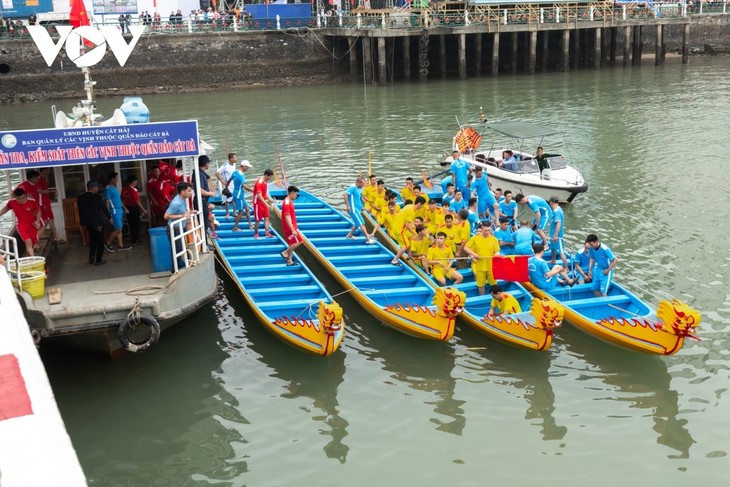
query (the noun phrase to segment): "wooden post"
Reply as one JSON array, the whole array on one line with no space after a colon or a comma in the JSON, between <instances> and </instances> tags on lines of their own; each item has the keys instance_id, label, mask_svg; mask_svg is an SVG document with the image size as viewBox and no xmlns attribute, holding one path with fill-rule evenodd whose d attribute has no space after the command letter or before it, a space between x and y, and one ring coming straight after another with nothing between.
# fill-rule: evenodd
<instances>
[{"instance_id":1,"label":"wooden post","mask_svg":"<svg viewBox=\"0 0 730 487\"><path fill-rule=\"evenodd\" d=\"M563 29L562 34L561 48L560 67L560 72L567 72L569 69L569 56L570 48L569 50L570 38L570 31L567 29Z\"/></svg>"},{"instance_id":2,"label":"wooden post","mask_svg":"<svg viewBox=\"0 0 730 487\"><path fill-rule=\"evenodd\" d=\"M465 33L458 34L458 48L459 70L459 77L462 81L467 78L466 67L466 45L465 47L466 40Z\"/></svg>"},{"instance_id":3,"label":"wooden post","mask_svg":"<svg viewBox=\"0 0 730 487\"><path fill-rule=\"evenodd\" d=\"M536 69L537 55L537 30L530 31L529 42L529 51L528 70L528 74L535 74Z\"/></svg>"},{"instance_id":4,"label":"wooden post","mask_svg":"<svg viewBox=\"0 0 730 487\"><path fill-rule=\"evenodd\" d=\"M379 65L378 76L378 80L380 84L387 84L387 66L386 62L387 58L386 53L385 37L378 37L378 61Z\"/></svg>"},{"instance_id":5,"label":"wooden post","mask_svg":"<svg viewBox=\"0 0 730 487\"><path fill-rule=\"evenodd\" d=\"M682 40L682 64L688 64L689 56L689 44L690 26L689 22L684 25Z\"/></svg>"},{"instance_id":6,"label":"wooden post","mask_svg":"<svg viewBox=\"0 0 730 487\"><path fill-rule=\"evenodd\" d=\"M492 35L493 42L492 45L491 68L491 76L497 76L499 71L499 48L500 34L497 32Z\"/></svg>"},{"instance_id":7,"label":"wooden post","mask_svg":"<svg viewBox=\"0 0 730 487\"><path fill-rule=\"evenodd\" d=\"M403 51L403 78L406 82L410 80L410 71L411 67L410 56L410 37L405 35L402 39Z\"/></svg>"}]
</instances>

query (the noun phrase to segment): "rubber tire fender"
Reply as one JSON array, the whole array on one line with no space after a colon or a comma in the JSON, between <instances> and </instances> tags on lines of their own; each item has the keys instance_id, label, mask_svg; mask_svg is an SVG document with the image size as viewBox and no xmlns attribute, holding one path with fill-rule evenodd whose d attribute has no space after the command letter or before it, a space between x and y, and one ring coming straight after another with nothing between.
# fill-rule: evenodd
<instances>
[{"instance_id":1,"label":"rubber tire fender","mask_svg":"<svg viewBox=\"0 0 730 487\"><path fill-rule=\"evenodd\" d=\"M161 332L159 323L152 317L143 314L137 319L125 318L121 323L118 329L117 334L119 340L125 350L135 353L142 352L148 349L157 343ZM148 340L142 343L137 343L131 342L129 338L130 328L134 322L144 325L150 328L150 336Z\"/></svg>"}]
</instances>

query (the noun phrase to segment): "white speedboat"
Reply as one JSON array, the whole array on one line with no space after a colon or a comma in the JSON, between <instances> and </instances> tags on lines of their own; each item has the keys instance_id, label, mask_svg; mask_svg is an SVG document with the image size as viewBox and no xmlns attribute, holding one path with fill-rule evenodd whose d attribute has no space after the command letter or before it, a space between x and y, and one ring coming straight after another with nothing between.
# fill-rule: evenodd
<instances>
[{"instance_id":1,"label":"white speedboat","mask_svg":"<svg viewBox=\"0 0 730 487\"><path fill-rule=\"evenodd\" d=\"M567 156L556 152L559 146L564 146L562 131L548 127L526 122L484 122L480 123L462 125L454 138L454 148L458 147L462 153L461 157L474 166L481 166L486 169L492 189L510 190L515 194L537 195L547 200L552 196L558 196L561 202L568 203L572 202L576 196L587 191L588 186L580 170L568 162ZM541 172L534 156L534 151L540 146L544 147L549 167ZM512 170L502 166L503 152L510 150L518 161ZM447 167L453 161L450 155L440 164ZM485 149L481 147L482 140L489 140L491 146Z\"/></svg>"}]
</instances>

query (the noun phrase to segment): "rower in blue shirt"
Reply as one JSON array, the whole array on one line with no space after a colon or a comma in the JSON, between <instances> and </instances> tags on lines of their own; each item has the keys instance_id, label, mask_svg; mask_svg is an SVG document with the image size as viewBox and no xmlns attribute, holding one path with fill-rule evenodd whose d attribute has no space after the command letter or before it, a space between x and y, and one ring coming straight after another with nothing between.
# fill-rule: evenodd
<instances>
[{"instance_id":1,"label":"rower in blue shirt","mask_svg":"<svg viewBox=\"0 0 730 487\"><path fill-rule=\"evenodd\" d=\"M597 297L606 296L612 280L613 274L613 269L617 263L618 259L608 246L600 242L596 234L589 234L584 241L590 245L588 252L590 257L588 276L592 278L592 290ZM593 264L595 262L595 269Z\"/></svg>"},{"instance_id":2,"label":"rower in blue shirt","mask_svg":"<svg viewBox=\"0 0 730 487\"><path fill-rule=\"evenodd\" d=\"M500 215L508 218L509 222L509 226L515 231L517 222L518 208L517 202L512 198L512 192L509 190L505 190L503 195L499 202L499 207Z\"/></svg>"},{"instance_id":3,"label":"rower in blue shirt","mask_svg":"<svg viewBox=\"0 0 730 487\"><path fill-rule=\"evenodd\" d=\"M528 226L528 223L526 220L520 221L520 227L513 233L515 242L513 254L516 255L533 255L533 244L542 242L541 238Z\"/></svg>"},{"instance_id":4,"label":"rower in blue shirt","mask_svg":"<svg viewBox=\"0 0 730 487\"><path fill-rule=\"evenodd\" d=\"M500 247L500 255L514 255L515 243L515 237L509 225L509 221L507 217L501 216L499 218L499 224L493 234L498 240Z\"/></svg>"},{"instance_id":5,"label":"rower in blue shirt","mask_svg":"<svg viewBox=\"0 0 730 487\"><path fill-rule=\"evenodd\" d=\"M452 151L452 161L449 171L452 175L452 181L458 191L460 189L465 200L470 199L470 190L468 185L469 175L469 166L468 162L460 157L461 153L457 150Z\"/></svg>"},{"instance_id":6,"label":"rower in blue shirt","mask_svg":"<svg viewBox=\"0 0 730 487\"><path fill-rule=\"evenodd\" d=\"M548 264L543 258L545 248L543 244L539 243L533 246L534 255L528 259L528 271L531 283L540 289L548 292L562 285L572 285L576 282L568 276L564 268L557 264L551 267ZM563 280L559 280L556 276L561 276Z\"/></svg>"},{"instance_id":7,"label":"rower in blue shirt","mask_svg":"<svg viewBox=\"0 0 730 487\"><path fill-rule=\"evenodd\" d=\"M515 196L515 201L519 204L523 204L527 205L529 209L535 213L533 220L534 229L542 239L546 246L548 243L548 239L545 233L545 229L548 228L548 224L552 216L552 210L546 201L541 197L534 195L524 195L520 193Z\"/></svg>"},{"instance_id":8,"label":"rower in blue shirt","mask_svg":"<svg viewBox=\"0 0 730 487\"><path fill-rule=\"evenodd\" d=\"M573 269L571 275L572 279L578 279L582 283L590 283L592 279L588 274L595 274L595 263L593 269L589 268L591 264L590 259L589 250L591 247L589 243L585 243L583 248L576 252L573 261Z\"/></svg>"},{"instance_id":9,"label":"rower in blue shirt","mask_svg":"<svg viewBox=\"0 0 730 487\"><path fill-rule=\"evenodd\" d=\"M549 204L552 214L549 233L551 256L551 263L555 263L557 256L559 256L563 262L564 267L568 270L568 261L565 254L564 245L564 236L565 218L563 209L559 205L559 196L551 196L549 200Z\"/></svg>"},{"instance_id":10,"label":"rower in blue shirt","mask_svg":"<svg viewBox=\"0 0 730 487\"><path fill-rule=\"evenodd\" d=\"M476 166L472 187L475 191L477 198L477 212L480 218L484 220L494 220L498 215L498 205L493 193L491 191L489 187L487 174L481 166Z\"/></svg>"}]
</instances>

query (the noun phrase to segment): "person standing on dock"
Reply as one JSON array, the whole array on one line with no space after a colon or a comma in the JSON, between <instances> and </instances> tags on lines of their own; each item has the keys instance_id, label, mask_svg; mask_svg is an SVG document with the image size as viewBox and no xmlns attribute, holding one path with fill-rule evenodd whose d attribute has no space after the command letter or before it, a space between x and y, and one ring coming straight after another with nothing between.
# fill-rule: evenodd
<instances>
[{"instance_id":1,"label":"person standing on dock","mask_svg":"<svg viewBox=\"0 0 730 487\"><path fill-rule=\"evenodd\" d=\"M77 201L79 214L79 220L81 225L86 228L89 236L89 265L101 265L105 263L103 259L104 247L104 228L112 219L107 207L103 198L99 193L100 185L97 181L91 180L86 183L87 191L78 197Z\"/></svg>"},{"instance_id":2,"label":"person standing on dock","mask_svg":"<svg viewBox=\"0 0 730 487\"><path fill-rule=\"evenodd\" d=\"M14 212L16 220L16 230L25 244L26 254L29 256L35 256L34 246L38 244L38 229L42 226L41 211L37 202L28 198L24 188L17 187L13 192L14 199L11 199L0 211L0 216L12 210Z\"/></svg>"},{"instance_id":3,"label":"person standing on dock","mask_svg":"<svg viewBox=\"0 0 730 487\"><path fill-rule=\"evenodd\" d=\"M209 168L210 160L207 155L200 155L198 161L198 171L193 173L191 187L196 188L196 178L199 178L202 201L202 206L203 224L206 231L214 229L211 225L209 219L209 198L215 196L215 192L210 190L209 181L209 177L206 172ZM196 196L193 200L193 206L195 210L201 210L198 206L198 200Z\"/></svg>"},{"instance_id":4,"label":"person standing on dock","mask_svg":"<svg viewBox=\"0 0 730 487\"><path fill-rule=\"evenodd\" d=\"M194 193L192 185L184 181L177 183L176 188L177 195L173 198L164 214L164 219L172 229L173 237L179 237L187 229L189 229L189 221L181 225L173 224L182 219L188 219L192 213L188 208L187 201ZM175 239L175 251L177 255L182 252L184 248L184 243L182 237ZM177 256L178 268L184 268L186 264L182 256Z\"/></svg>"},{"instance_id":5,"label":"person standing on dock","mask_svg":"<svg viewBox=\"0 0 730 487\"><path fill-rule=\"evenodd\" d=\"M137 189L138 179L136 175L130 174L127 179L127 183L122 190L121 196L123 205L127 208L128 212L127 217L129 225L129 236L131 245L139 245L139 235L141 223L141 217L148 213L140 201L139 193Z\"/></svg>"},{"instance_id":6,"label":"person standing on dock","mask_svg":"<svg viewBox=\"0 0 730 487\"><path fill-rule=\"evenodd\" d=\"M225 217L227 221L230 217L230 205L233 200L233 196L232 192L233 188L230 183L232 175L236 172L237 154L235 153L228 153L228 161L216 170L215 176L221 184L221 197L224 204L226 213Z\"/></svg>"},{"instance_id":7,"label":"person standing on dock","mask_svg":"<svg viewBox=\"0 0 730 487\"><path fill-rule=\"evenodd\" d=\"M112 253L116 251L111 245L116 238L118 250L130 250L132 246L124 246L122 236L122 232L124 215L129 210L123 205L119 191L117 188L118 172L109 173L107 185L104 189L104 196L106 200L108 210L112 217L113 230L107 238L105 245L106 251Z\"/></svg>"},{"instance_id":8,"label":"person standing on dock","mask_svg":"<svg viewBox=\"0 0 730 487\"><path fill-rule=\"evenodd\" d=\"M619 260L607 245L601 243L596 234L589 234L586 238L585 242L589 244L590 248L588 252L590 257L588 277L592 279L592 289L596 297L606 296L613 277L613 269Z\"/></svg>"},{"instance_id":9,"label":"person standing on dock","mask_svg":"<svg viewBox=\"0 0 730 487\"><path fill-rule=\"evenodd\" d=\"M269 207L275 203L269 196L268 187L269 182L273 176L273 169L266 169L262 177L258 178L253 189L253 198L254 218L255 222L254 227L254 238L259 239L258 231L261 219L264 223L265 238L276 238L270 231L270 216Z\"/></svg>"},{"instance_id":10,"label":"person standing on dock","mask_svg":"<svg viewBox=\"0 0 730 487\"><path fill-rule=\"evenodd\" d=\"M287 196L282 203L281 214L282 227L286 244L289 246L280 254L286 261L286 266L293 266L298 264L293 261L293 251L303 243L303 237L299 231L296 218L295 210L293 202L297 199L299 192L297 187L292 185L287 188Z\"/></svg>"},{"instance_id":11,"label":"person standing on dock","mask_svg":"<svg viewBox=\"0 0 730 487\"><path fill-rule=\"evenodd\" d=\"M345 203L346 209L353 221L353 226L346 236L347 239L354 239L354 233L359 229L365 237L365 244L374 244L375 242L372 235L368 234L362 214L363 208L363 188L365 181L363 177L358 177L354 185L349 187L343 195Z\"/></svg>"}]
</instances>

